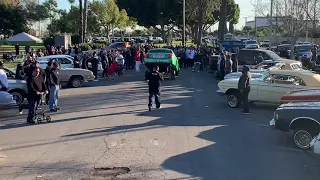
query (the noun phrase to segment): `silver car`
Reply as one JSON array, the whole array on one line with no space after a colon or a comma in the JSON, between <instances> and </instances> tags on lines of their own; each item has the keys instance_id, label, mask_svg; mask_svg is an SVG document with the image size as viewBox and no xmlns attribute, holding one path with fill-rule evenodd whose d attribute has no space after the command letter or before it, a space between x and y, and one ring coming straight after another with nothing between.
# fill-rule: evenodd
<instances>
[{"instance_id":1,"label":"silver car","mask_svg":"<svg viewBox=\"0 0 320 180\"><path fill-rule=\"evenodd\" d=\"M6 109L10 109L12 107L16 105L16 101L14 100L12 95L6 92L2 91L0 91L0 109L2 110Z\"/></svg>"},{"instance_id":2,"label":"silver car","mask_svg":"<svg viewBox=\"0 0 320 180\"><path fill-rule=\"evenodd\" d=\"M8 93L9 93L14 97L12 98L16 101L17 105L20 105L24 100L27 96L28 88L27 89L27 84L25 80L20 80L15 77L15 73L10 70L6 68L3 69L7 72L6 73L8 78Z\"/></svg>"}]
</instances>

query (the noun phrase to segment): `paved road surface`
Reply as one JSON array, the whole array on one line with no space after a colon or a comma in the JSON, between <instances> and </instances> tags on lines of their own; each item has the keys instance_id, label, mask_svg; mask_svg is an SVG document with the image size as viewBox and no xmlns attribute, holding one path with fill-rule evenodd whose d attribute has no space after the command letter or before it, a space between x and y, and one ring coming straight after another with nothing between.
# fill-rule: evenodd
<instances>
[{"instance_id":1,"label":"paved road surface","mask_svg":"<svg viewBox=\"0 0 320 180\"><path fill-rule=\"evenodd\" d=\"M53 122L34 125L25 125L25 117L11 111L1 112L0 119L0 179L7 180L42 180L137 179L141 180L162 179L248 180L275 180L279 179L302 180L315 180L320 178L320 158L313 154L295 149L289 135L269 129L268 122L273 114L273 107L254 107L250 116L241 115L239 109L232 109L228 108L223 97L216 95L216 80L206 72L198 73L193 73L188 70L182 70L182 76L175 81L166 80L163 84L162 98L164 108L147 113L147 93L146 82L142 81L144 73L138 74L126 71L124 77L117 77L114 82L103 80L89 84L85 87L77 89L66 89L62 91L61 107L64 111L52 115Z\"/></svg>"}]
</instances>

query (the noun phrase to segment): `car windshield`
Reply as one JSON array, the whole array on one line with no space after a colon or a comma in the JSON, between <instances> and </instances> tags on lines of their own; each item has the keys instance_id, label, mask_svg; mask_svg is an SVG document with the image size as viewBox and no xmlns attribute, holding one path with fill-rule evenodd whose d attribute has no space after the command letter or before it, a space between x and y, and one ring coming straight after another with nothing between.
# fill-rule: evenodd
<instances>
[{"instance_id":1,"label":"car windshield","mask_svg":"<svg viewBox=\"0 0 320 180\"><path fill-rule=\"evenodd\" d=\"M172 53L172 51L171 50L163 49L153 49L155 50L150 50L149 53Z\"/></svg>"},{"instance_id":2,"label":"car windshield","mask_svg":"<svg viewBox=\"0 0 320 180\"><path fill-rule=\"evenodd\" d=\"M265 51L266 53L270 58L270 59L275 60L280 60L281 58L281 57L277 55L277 54L272 51Z\"/></svg>"},{"instance_id":3,"label":"car windshield","mask_svg":"<svg viewBox=\"0 0 320 180\"><path fill-rule=\"evenodd\" d=\"M307 52L311 50L312 46L310 45L298 45L300 46L295 46L295 52Z\"/></svg>"},{"instance_id":4,"label":"car windshield","mask_svg":"<svg viewBox=\"0 0 320 180\"><path fill-rule=\"evenodd\" d=\"M257 41L246 41L246 44L257 44Z\"/></svg>"}]
</instances>

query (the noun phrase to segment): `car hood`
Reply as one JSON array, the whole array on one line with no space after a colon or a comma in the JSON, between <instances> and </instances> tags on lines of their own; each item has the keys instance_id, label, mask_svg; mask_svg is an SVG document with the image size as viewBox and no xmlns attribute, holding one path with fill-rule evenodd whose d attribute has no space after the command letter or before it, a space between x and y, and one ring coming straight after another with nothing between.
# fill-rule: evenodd
<instances>
[{"instance_id":1,"label":"car hood","mask_svg":"<svg viewBox=\"0 0 320 180\"><path fill-rule=\"evenodd\" d=\"M315 109L319 109L320 107L320 102L301 102L299 103L292 103L284 104L280 105L278 109L289 109L300 108Z\"/></svg>"},{"instance_id":2,"label":"car hood","mask_svg":"<svg viewBox=\"0 0 320 180\"><path fill-rule=\"evenodd\" d=\"M262 70L252 69L251 71L250 69L251 77L254 78L258 78L260 77L262 72L264 71ZM241 72L236 72L228 74L225 76L225 79L238 78L240 78L242 74Z\"/></svg>"},{"instance_id":3,"label":"car hood","mask_svg":"<svg viewBox=\"0 0 320 180\"><path fill-rule=\"evenodd\" d=\"M78 68L65 68L61 69L61 71L74 72L78 72L79 73L83 72L87 73L91 73L91 71L89 70Z\"/></svg>"}]
</instances>

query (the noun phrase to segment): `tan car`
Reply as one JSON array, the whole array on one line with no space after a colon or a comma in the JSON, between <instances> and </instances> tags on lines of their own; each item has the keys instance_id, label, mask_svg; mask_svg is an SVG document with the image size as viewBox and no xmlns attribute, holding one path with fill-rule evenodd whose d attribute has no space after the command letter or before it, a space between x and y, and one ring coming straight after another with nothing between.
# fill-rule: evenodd
<instances>
[{"instance_id":1,"label":"tan car","mask_svg":"<svg viewBox=\"0 0 320 180\"><path fill-rule=\"evenodd\" d=\"M92 72L92 71L84 69L76 68L65 68L60 70L60 80L62 84L66 84L65 83L69 86L74 87L72 88L77 88L82 86L84 82L93 81L95 77Z\"/></svg>"},{"instance_id":2,"label":"tan car","mask_svg":"<svg viewBox=\"0 0 320 180\"><path fill-rule=\"evenodd\" d=\"M267 70L262 73L261 77L257 78L251 80L251 83L249 97L249 101L254 102L273 104L279 105L281 97L291 91L306 89L320 89L320 74L315 74L309 71L305 70L296 71L292 70ZM227 79L219 82L218 84L219 90L218 88L217 93L223 94L227 96L227 102L230 107L235 108L240 105L240 97L238 87L238 79L232 78L234 79Z\"/></svg>"}]
</instances>

